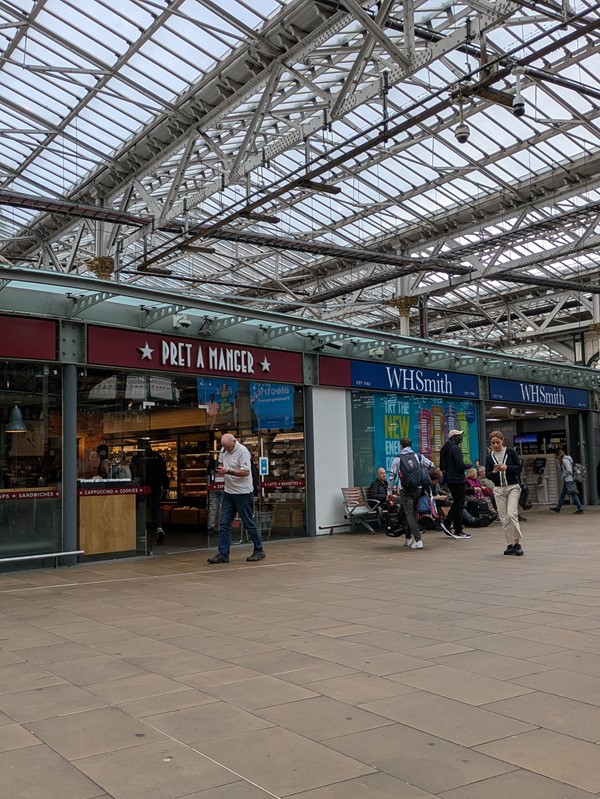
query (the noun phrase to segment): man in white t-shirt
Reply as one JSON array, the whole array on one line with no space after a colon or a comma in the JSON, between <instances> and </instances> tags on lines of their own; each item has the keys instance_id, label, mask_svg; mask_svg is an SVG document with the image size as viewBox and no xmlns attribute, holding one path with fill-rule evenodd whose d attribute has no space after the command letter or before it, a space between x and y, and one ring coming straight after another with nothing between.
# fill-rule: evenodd
<instances>
[{"instance_id":1,"label":"man in white t-shirt","mask_svg":"<svg viewBox=\"0 0 600 799\"><path fill-rule=\"evenodd\" d=\"M207 561L212 564L228 563L231 543L231 527L237 512L254 545L254 551L246 560L252 562L266 558L263 546L254 518L254 493L251 466L251 456L249 450L231 434L225 433L221 438L222 449L215 475L224 478L224 488L220 522L218 553Z\"/></svg>"}]
</instances>

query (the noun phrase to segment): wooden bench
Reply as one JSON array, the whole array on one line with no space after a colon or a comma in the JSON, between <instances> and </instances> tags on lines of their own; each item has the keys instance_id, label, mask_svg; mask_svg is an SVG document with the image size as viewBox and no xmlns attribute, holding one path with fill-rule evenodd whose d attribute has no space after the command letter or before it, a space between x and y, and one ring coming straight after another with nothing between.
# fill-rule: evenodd
<instances>
[{"instance_id":1,"label":"wooden bench","mask_svg":"<svg viewBox=\"0 0 600 799\"><path fill-rule=\"evenodd\" d=\"M4 563L43 559L48 558L54 558L54 568L57 568L59 558L69 556L73 556L85 554L83 550L77 550L75 551L69 551L45 553L29 555L0 558L0 564Z\"/></svg>"},{"instance_id":2,"label":"wooden bench","mask_svg":"<svg viewBox=\"0 0 600 799\"><path fill-rule=\"evenodd\" d=\"M381 521L380 501L368 499L368 487L348 487L342 489L345 522L320 526L319 529L329 529L330 534L334 534L334 529L343 528L349 528L349 532L355 532L365 530L372 534L376 534L371 524Z\"/></svg>"}]
</instances>

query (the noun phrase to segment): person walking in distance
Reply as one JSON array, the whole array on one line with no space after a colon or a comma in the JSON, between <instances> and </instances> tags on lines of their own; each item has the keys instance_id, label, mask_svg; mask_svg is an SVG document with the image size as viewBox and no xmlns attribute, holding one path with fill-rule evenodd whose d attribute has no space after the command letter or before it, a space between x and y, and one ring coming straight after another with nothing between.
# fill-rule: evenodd
<instances>
[{"instance_id":1,"label":"person walking in distance","mask_svg":"<svg viewBox=\"0 0 600 799\"><path fill-rule=\"evenodd\" d=\"M563 481L563 487L557 505L549 510L559 513L568 494L570 500L576 505L576 510L573 512L579 514L585 512L577 491L577 485L575 481L574 472L573 459L562 448L556 451L556 462L557 468L561 474Z\"/></svg>"},{"instance_id":2,"label":"person walking in distance","mask_svg":"<svg viewBox=\"0 0 600 799\"><path fill-rule=\"evenodd\" d=\"M463 526L463 513L465 505L466 481L465 473L467 469L471 468L471 464L464 461L463 455L460 444L462 440L463 432L457 429L449 430L448 440L440 450L440 467L444 474L444 481L450 491L453 502L444 525L450 529L452 525L454 529L450 531L450 536L456 539L469 539L471 534L465 534Z\"/></svg>"},{"instance_id":3,"label":"person walking in distance","mask_svg":"<svg viewBox=\"0 0 600 799\"><path fill-rule=\"evenodd\" d=\"M520 528L518 511L521 488L520 475L522 468L522 461L514 450L505 446L503 434L499 431L493 431L490 435L491 452L486 459L486 477L494 483L494 494L500 520L506 536L507 547L503 555L511 555L522 556L524 552L522 545L523 536Z\"/></svg>"},{"instance_id":4,"label":"person walking in distance","mask_svg":"<svg viewBox=\"0 0 600 799\"><path fill-rule=\"evenodd\" d=\"M224 477L224 488L220 522L218 551L216 555L208 559L208 563L213 564L229 563L232 521L238 512L241 520L254 545L254 551L246 560L250 562L260 561L265 558L264 548L254 518L254 494L250 451L237 440L233 434L225 433L221 439L222 449L216 471L217 477Z\"/></svg>"}]
</instances>

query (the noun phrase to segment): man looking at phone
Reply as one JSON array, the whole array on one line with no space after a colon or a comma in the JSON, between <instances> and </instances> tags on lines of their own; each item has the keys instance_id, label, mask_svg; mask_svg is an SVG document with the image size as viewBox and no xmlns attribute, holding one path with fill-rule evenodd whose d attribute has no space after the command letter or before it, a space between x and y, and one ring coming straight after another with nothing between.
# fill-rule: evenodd
<instances>
[{"instance_id":1,"label":"man looking at phone","mask_svg":"<svg viewBox=\"0 0 600 799\"><path fill-rule=\"evenodd\" d=\"M224 488L220 522L218 552L215 556L208 559L208 563L215 564L228 563L231 543L231 529L233 520L237 512L254 545L254 551L246 560L250 562L260 561L265 558L264 548L254 518L254 497L250 451L231 434L225 433L221 438L222 449L216 471L216 476L224 478Z\"/></svg>"}]
</instances>

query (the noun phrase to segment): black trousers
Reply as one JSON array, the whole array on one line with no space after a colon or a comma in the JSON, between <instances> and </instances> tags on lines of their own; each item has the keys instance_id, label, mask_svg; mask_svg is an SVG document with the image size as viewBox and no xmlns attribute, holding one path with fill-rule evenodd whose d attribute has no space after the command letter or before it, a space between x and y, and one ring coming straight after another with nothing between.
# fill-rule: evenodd
<instances>
[{"instance_id":1,"label":"black trousers","mask_svg":"<svg viewBox=\"0 0 600 799\"><path fill-rule=\"evenodd\" d=\"M453 502L446 520L447 525L453 524L455 534L459 534L463 532L463 512L465 505L465 500L466 482L453 482L445 481L451 493Z\"/></svg>"}]
</instances>

